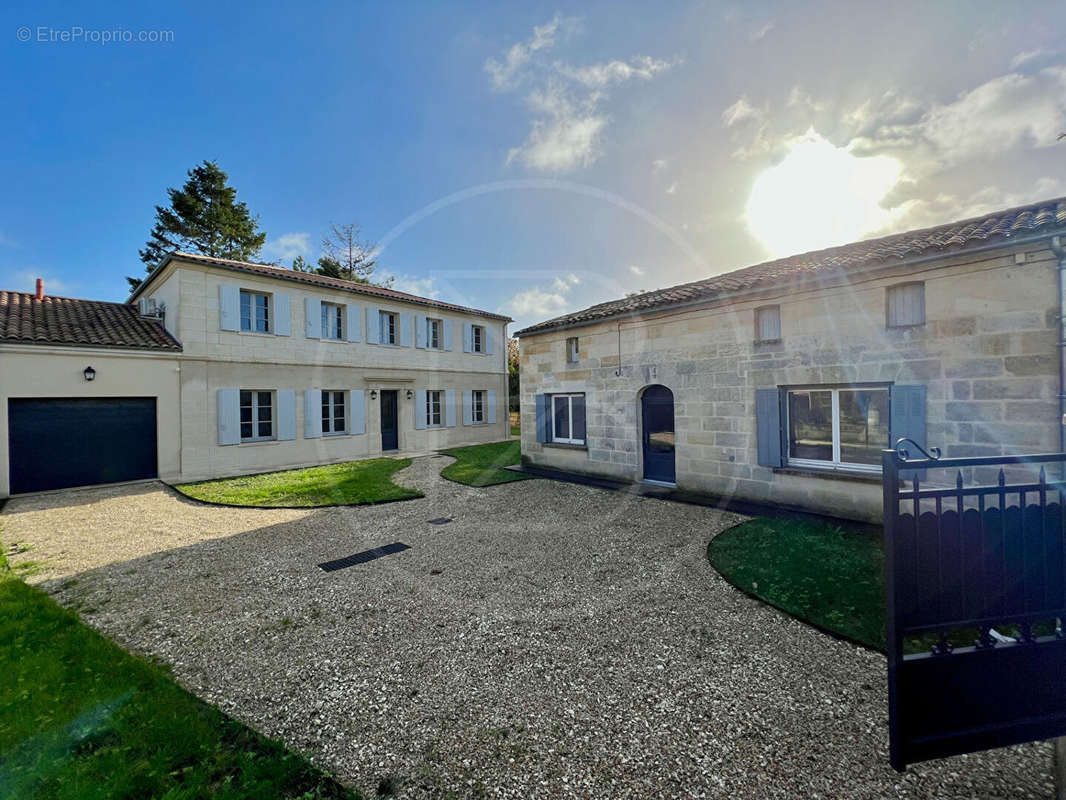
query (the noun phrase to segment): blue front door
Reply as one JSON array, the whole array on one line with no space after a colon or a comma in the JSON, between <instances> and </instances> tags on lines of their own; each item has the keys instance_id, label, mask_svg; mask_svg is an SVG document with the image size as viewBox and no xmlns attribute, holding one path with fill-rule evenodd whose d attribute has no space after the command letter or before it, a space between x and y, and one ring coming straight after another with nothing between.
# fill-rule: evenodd
<instances>
[{"instance_id":1,"label":"blue front door","mask_svg":"<svg viewBox=\"0 0 1066 800\"><path fill-rule=\"evenodd\" d=\"M642 396L642 414L644 479L674 483L676 478L675 458L674 406L672 392L664 386L652 386L645 390Z\"/></svg>"}]
</instances>

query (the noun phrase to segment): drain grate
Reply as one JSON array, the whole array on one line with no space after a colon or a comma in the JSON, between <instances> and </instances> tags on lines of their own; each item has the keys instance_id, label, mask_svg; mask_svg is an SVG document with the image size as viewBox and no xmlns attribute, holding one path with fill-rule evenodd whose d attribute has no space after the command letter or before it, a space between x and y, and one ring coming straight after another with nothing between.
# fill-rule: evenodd
<instances>
[{"instance_id":1,"label":"drain grate","mask_svg":"<svg viewBox=\"0 0 1066 800\"><path fill-rule=\"evenodd\" d=\"M440 517L428 520L428 524L439 525L443 525L451 522L453 520L451 518L444 517Z\"/></svg>"},{"instance_id":2,"label":"drain grate","mask_svg":"<svg viewBox=\"0 0 1066 800\"><path fill-rule=\"evenodd\" d=\"M322 563L318 565L324 572L330 572L360 564L367 563L378 558L410 549L408 545L399 542L395 542L384 546L365 551L343 558Z\"/></svg>"}]
</instances>

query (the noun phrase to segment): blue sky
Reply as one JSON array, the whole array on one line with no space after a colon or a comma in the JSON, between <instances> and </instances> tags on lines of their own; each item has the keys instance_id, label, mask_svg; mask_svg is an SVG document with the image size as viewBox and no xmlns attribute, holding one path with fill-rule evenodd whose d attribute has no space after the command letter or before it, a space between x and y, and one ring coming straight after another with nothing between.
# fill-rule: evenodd
<instances>
[{"instance_id":1,"label":"blue sky","mask_svg":"<svg viewBox=\"0 0 1066 800\"><path fill-rule=\"evenodd\" d=\"M7 4L0 14L0 73L6 124L0 127L0 288L29 290L40 275L54 294L124 300L126 275L142 273L137 254L153 223L153 207L202 159L216 159L269 236L263 259L288 264L297 252L314 259L328 222L359 221L367 238L382 242L381 269L396 276L400 288L510 314L525 324L640 289L655 289L803 249L960 218L1004 206L1065 194L1066 143L1054 143L1066 123L1066 47L1059 4L1028 4L1024 15L1008 4L832 4L628 3L374 4ZM78 27L86 31L172 31L170 42L41 41Z\"/></svg>"}]
</instances>

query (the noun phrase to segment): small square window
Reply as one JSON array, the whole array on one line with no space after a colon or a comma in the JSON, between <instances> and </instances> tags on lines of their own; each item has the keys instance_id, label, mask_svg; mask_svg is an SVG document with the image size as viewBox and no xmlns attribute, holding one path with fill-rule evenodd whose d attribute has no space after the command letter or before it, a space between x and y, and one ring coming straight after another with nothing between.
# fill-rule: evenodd
<instances>
[{"instance_id":1,"label":"small square window","mask_svg":"<svg viewBox=\"0 0 1066 800\"><path fill-rule=\"evenodd\" d=\"M567 363L577 363L579 360L579 343L577 337L571 337L566 340L566 347Z\"/></svg>"},{"instance_id":2,"label":"small square window","mask_svg":"<svg viewBox=\"0 0 1066 800\"><path fill-rule=\"evenodd\" d=\"M755 310L755 342L775 342L781 340L781 330L780 307L775 305L762 307Z\"/></svg>"},{"instance_id":3,"label":"small square window","mask_svg":"<svg viewBox=\"0 0 1066 800\"><path fill-rule=\"evenodd\" d=\"M926 320L925 309L924 283L907 283L888 288L886 293L887 319L887 328L922 326Z\"/></svg>"},{"instance_id":4,"label":"small square window","mask_svg":"<svg viewBox=\"0 0 1066 800\"><path fill-rule=\"evenodd\" d=\"M269 294L240 290L240 315L241 331L265 333L270 333L270 309Z\"/></svg>"},{"instance_id":5,"label":"small square window","mask_svg":"<svg viewBox=\"0 0 1066 800\"><path fill-rule=\"evenodd\" d=\"M551 441L555 442L581 445L585 443L586 430L585 394L572 394L564 395L551 395L550 417L551 421Z\"/></svg>"}]
</instances>

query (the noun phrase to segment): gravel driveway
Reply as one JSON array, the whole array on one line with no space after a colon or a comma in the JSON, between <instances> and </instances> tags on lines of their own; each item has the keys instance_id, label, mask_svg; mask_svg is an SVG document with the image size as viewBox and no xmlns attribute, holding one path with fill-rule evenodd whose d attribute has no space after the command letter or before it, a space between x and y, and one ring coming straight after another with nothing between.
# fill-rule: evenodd
<instances>
[{"instance_id":1,"label":"gravel driveway","mask_svg":"<svg viewBox=\"0 0 1066 800\"><path fill-rule=\"evenodd\" d=\"M541 480L475 489L441 480L444 458L421 458L396 478L428 493L424 499L373 507L298 511L234 510L197 505L157 486L76 492L10 501L1 516L4 540L33 543L25 558L59 557L35 580L125 647L168 661L185 686L268 735L278 737L372 797L383 777L396 779L401 797L599 798L807 797L1051 798L1051 748L1043 743L916 766L900 777L888 767L884 658L824 636L738 593L717 576L704 557L707 541L742 518L719 511ZM323 573L316 564L398 540L413 549L337 572ZM427 524L436 517L453 517L448 525Z\"/></svg>"}]
</instances>

